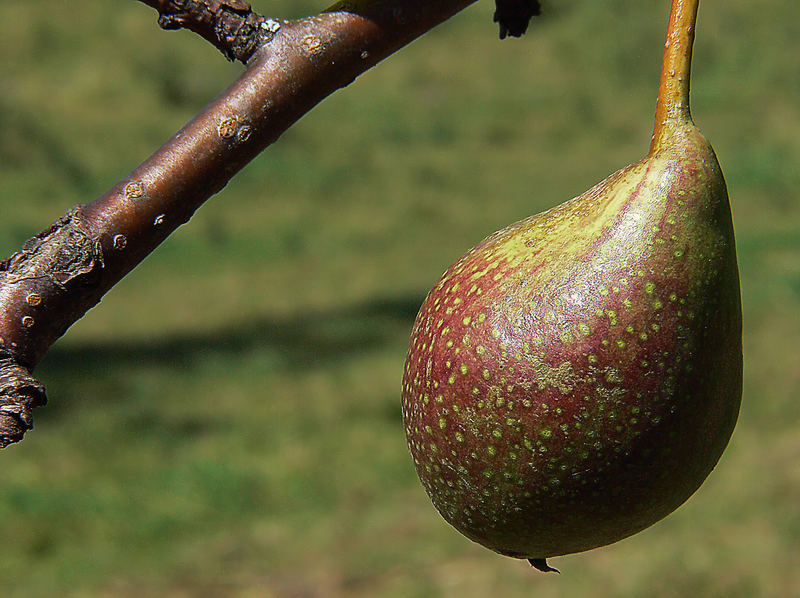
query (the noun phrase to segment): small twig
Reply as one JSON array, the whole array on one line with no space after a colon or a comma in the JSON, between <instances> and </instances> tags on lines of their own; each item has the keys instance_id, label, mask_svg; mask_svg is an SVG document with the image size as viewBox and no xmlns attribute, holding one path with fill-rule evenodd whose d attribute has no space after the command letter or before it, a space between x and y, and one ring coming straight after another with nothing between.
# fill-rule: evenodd
<instances>
[{"instance_id":1,"label":"small twig","mask_svg":"<svg viewBox=\"0 0 800 598\"><path fill-rule=\"evenodd\" d=\"M509 34L513 37L521 37L527 30L531 17L541 14L541 7L538 0L495 0L496 8L494 15L494 22L499 23L499 33L500 39L505 39Z\"/></svg>"}]
</instances>

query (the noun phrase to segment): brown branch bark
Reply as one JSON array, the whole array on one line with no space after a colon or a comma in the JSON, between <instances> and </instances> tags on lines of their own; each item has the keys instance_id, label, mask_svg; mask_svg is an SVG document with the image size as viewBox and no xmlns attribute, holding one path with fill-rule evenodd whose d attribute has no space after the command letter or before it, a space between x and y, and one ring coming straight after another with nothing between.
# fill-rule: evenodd
<instances>
[{"instance_id":1,"label":"brown branch bark","mask_svg":"<svg viewBox=\"0 0 800 598\"><path fill-rule=\"evenodd\" d=\"M245 73L139 167L100 198L87 205L78 205L40 234L29 240L20 251L0 263L0 447L18 441L32 425L31 410L45 402L44 389L30 374L52 343L172 232L191 217L195 210L312 107L396 50L474 2L470 0L355 0L336 4L320 15L292 22L271 21L270 33L251 56Z\"/></svg>"},{"instance_id":2,"label":"brown branch bark","mask_svg":"<svg viewBox=\"0 0 800 598\"><path fill-rule=\"evenodd\" d=\"M158 25L167 30L185 28L197 33L217 47L230 61L238 60L245 64L263 41L263 37L272 34L273 22L252 11L250 4L243 0L139 0L159 11Z\"/></svg>"}]
</instances>

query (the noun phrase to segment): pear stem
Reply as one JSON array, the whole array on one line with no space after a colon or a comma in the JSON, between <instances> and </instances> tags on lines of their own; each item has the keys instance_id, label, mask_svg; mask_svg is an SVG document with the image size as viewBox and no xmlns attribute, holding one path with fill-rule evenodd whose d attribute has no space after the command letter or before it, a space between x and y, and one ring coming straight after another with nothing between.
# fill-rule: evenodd
<instances>
[{"instance_id":1,"label":"pear stem","mask_svg":"<svg viewBox=\"0 0 800 598\"><path fill-rule=\"evenodd\" d=\"M691 121L690 103L689 99L692 51L699 0L673 0L669 20L656 110L655 125L650 151L652 154L656 150L666 132L666 125L671 121L686 123Z\"/></svg>"}]
</instances>

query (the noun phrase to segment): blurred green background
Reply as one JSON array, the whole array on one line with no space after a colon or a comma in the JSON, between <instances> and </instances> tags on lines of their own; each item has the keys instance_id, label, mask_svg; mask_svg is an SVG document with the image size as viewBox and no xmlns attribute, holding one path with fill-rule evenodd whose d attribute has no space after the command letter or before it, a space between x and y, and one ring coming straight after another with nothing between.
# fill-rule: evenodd
<instances>
[{"instance_id":1,"label":"blurred green background","mask_svg":"<svg viewBox=\"0 0 800 598\"><path fill-rule=\"evenodd\" d=\"M668 0L545 1L546 13L522 40L498 42L491 1L483 0L336 94L283 136L67 333L37 370L51 397L25 441L0 453L0 595L11 597L346 597L386 596L784 597L800 597L800 351L800 4L790 0L702 0L692 93L695 119L714 143L728 180L737 231L745 318L745 392L740 424L720 465L700 491L676 513L647 531L607 548L553 560L562 576L537 574L523 562L502 558L462 538L439 518L417 480L405 446L399 403L402 364L412 320L426 291L449 263L493 230L570 198L645 153L649 144ZM98 196L145 158L241 71L194 34L160 32L152 10L136 2L41 0L0 4L0 254L7 255L73 205ZM254 1L259 12L288 18L318 11L324 4L293 0Z\"/></svg>"}]
</instances>

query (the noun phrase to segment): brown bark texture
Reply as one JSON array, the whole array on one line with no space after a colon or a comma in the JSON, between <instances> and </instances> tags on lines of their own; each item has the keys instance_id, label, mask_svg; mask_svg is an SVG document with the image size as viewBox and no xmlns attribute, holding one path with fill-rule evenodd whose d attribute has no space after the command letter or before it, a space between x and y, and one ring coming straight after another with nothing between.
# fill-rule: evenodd
<instances>
[{"instance_id":1,"label":"brown bark texture","mask_svg":"<svg viewBox=\"0 0 800 598\"><path fill-rule=\"evenodd\" d=\"M238 60L245 64L262 42L262 35L269 32L269 25L264 26L267 19L252 11L250 4L242 0L140 0L159 11L158 25L166 30L185 28L197 33L214 45L230 60Z\"/></svg>"},{"instance_id":2,"label":"brown bark texture","mask_svg":"<svg viewBox=\"0 0 800 598\"><path fill-rule=\"evenodd\" d=\"M56 339L181 224L185 223L202 203L225 186L234 175L316 104L404 45L473 3L476 0L353 0L338 3L319 15L289 22L257 16L243 0L141 0L160 11L160 24L169 28L181 26L196 31L220 48L226 56L244 61L247 68L239 78L134 171L92 203L74 206L66 215L26 242L17 253L0 262L0 448L20 440L32 424L32 409L46 402L44 387L30 373Z\"/></svg>"}]
</instances>

